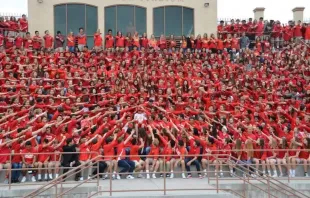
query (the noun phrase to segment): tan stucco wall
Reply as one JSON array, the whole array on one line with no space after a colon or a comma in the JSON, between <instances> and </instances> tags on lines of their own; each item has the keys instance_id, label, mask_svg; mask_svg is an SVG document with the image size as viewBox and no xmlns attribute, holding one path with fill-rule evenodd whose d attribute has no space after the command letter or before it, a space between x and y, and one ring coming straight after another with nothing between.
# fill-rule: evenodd
<instances>
[{"instance_id":1,"label":"tan stucco wall","mask_svg":"<svg viewBox=\"0 0 310 198\"><path fill-rule=\"evenodd\" d=\"M212 33L216 33L217 21L217 0L43 0L43 3L40 3L36 0L28 0L29 26L29 31L33 34L36 29L42 33L47 30L54 33L54 5L66 3L85 3L94 6L98 6L98 26L101 31L105 33L104 24L104 7L114 5L120 4L127 5L137 5L142 6L147 8L147 34L150 35L153 33L153 8L168 5L175 5L188 7L194 9L194 22L195 34ZM209 3L209 7L204 6L205 3Z\"/></svg>"}]
</instances>

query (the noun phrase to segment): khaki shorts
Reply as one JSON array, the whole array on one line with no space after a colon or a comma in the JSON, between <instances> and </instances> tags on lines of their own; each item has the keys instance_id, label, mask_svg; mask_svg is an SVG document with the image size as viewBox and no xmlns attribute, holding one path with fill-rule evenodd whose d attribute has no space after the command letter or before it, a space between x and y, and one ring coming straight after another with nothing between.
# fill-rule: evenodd
<instances>
[{"instance_id":1,"label":"khaki shorts","mask_svg":"<svg viewBox=\"0 0 310 198\"><path fill-rule=\"evenodd\" d=\"M136 161L138 160L133 160L134 164L135 162L135 167L137 167L137 166L142 164L143 163L145 162L142 160Z\"/></svg>"}]
</instances>

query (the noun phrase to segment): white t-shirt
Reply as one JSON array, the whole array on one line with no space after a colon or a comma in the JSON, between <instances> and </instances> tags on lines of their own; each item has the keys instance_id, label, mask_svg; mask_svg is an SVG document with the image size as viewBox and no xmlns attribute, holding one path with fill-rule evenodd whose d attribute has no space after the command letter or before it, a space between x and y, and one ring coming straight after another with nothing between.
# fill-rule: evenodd
<instances>
[{"instance_id":1,"label":"white t-shirt","mask_svg":"<svg viewBox=\"0 0 310 198\"><path fill-rule=\"evenodd\" d=\"M146 118L145 113L136 113L134 116L134 120L136 120L140 123L141 123L145 120L147 120L147 116Z\"/></svg>"}]
</instances>

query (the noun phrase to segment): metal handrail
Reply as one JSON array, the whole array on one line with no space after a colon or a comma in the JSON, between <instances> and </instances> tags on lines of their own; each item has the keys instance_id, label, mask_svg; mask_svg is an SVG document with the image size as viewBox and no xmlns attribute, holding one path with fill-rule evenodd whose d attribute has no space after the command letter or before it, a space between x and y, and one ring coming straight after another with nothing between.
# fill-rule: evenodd
<instances>
[{"instance_id":1,"label":"metal handrail","mask_svg":"<svg viewBox=\"0 0 310 198\"><path fill-rule=\"evenodd\" d=\"M99 155L94 158L86 164L83 164L77 167L72 167L71 170L66 173L61 175L56 179L55 179L48 183L42 186L38 189L27 195L28 197L32 197L36 194L41 193L51 188L56 186L56 193L57 191L57 185L60 184L62 185L62 181L64 180L64 177L78 173L96 163L96 159L104 157L109 157L114 159L118 157L116 156L103 156ZM288 192L292 194L295 194L295 197L309 197L299 192L290 187L276 179L269 177L266 178L262 178L262 180L258 179L256 180L268 186L268 188L273 187L271 188L276 189L272 185L276 186L284 190L284 192ZM268 150L277 151L299 151L303 150L306 151L310 151L310 150L302 149L265 149L266 151ZM212 154L217 158L222 157L234 159L236 160L237 159L227 154L223 154L217 153L219 154ZM238 164L237 165L236 169L237 168L242 172L244 172L244 167ZM229 191L231 189L218 189L218 184L216 189L217 191L221 190L225 191ZM65 192L66 193L81 185L80 182L77 186L70 189ZM61 154L70 154L68 153L47 153L50 154L56 155ZM158 155L159 158L163 158L168 157L167 155ZM12 159L12 154L0 154L1 155L10 155L10 162ZM251 166L254 164L252 164L250 165L253 170L257 170L258 172L262 172ZM184 157L196 156L198 155L186 155ZM263 190L253 184L249 184L252 185L261 190ZM100 175L98 170L96 176L99 177ZM99 179L98 177L97 182L98 188L99 186ZM112 187L110 187L110 191L108 192L115 192L113 191L112 191ZM87 180L85 181L81 183L83 183L90 182ZM87 152L90 153L94 153L99 154L96 152ZM199 156L207 156L204 154L200 155ZM8 183L9 187L11 186L10 182L9 184ZM36 153L39 154L45 154L43 153ZM22 154L15 154L18 155L24 155ZM9 178L11 174L11 172L10 171ZM217 180L217 184L218 182L218 178L216 178ZM218 151L213 151L216 152L220 152ZM47 169L45 168L40 168L43 169ZM257 149L255 150L259 150L261 149ZM74 152L72 153L76 153L78 152ZM172 155L170 156L174 156L176 155ZM195 171L191 171L192 173ZM113 173L109 173L110 175ZM173 190L177 190L179 189L175 189ZM142 157L141 155L138 156ZM238 194L237 192L234 193Z\"/></svg>"},{"instance_id":2,"label":"metal handrail","mask_svg":"<svg viewBox=\"0 0 310 198\"><path fill-rule=\"evenodd\" d=\"M271 187L276 190L278 189L272 187L270 184L272 184L293 195L297 198L303 198L301 197L303 196L307 198L310 198L310 197L296 190L274 178L269 176L270 175L266 175L267 178L261 176L260 174L263 174L263 172L255 168L251 165L249 165L253 171L253 175L254 173L256 176L257 177L261 178L263 180L257 180L259 179L255 178L254 179L266 185L270 188ZM246 168L239 164L236 164L236 166L238 166L242 168L243 169L245 169ZM238 170L248 175L248 173L244 171L239 168ZM237 158L230 156L230 158L237 161ZM286 195L290 196L290 195L283 192L280 192ZM267 184L262 182L265 180L267 180ZM278 182L280 185L277 184L273 182L273 181ZM257 175L256 172L260 173ZM228 165L226 162L225 163ZM271 179L272 181L270 181ZM299 195L297 194L301 194ZM296 193L293 193L294 192Z\"/></svg>"},{"instance_id":3,"label":"metal handrail","mask_svg":"<svg viewBox=\"0 0 310 198\"><path fill-rule=\"evenodd\" d=\"M82 164L72 169L66 173L61 175L57 178L54 179L46 184L42 186L38 189L26 195L25 197L34 197L42 193L60 183L62 183L65 178L70 177L76 174L77 173L81 172L87 168L91 167L90 166L89 164L91 163L92 165L98 162L95 160L100 159L102 159L103 156L101 155L99 155L94 158L88 163L86 164ZM49 186L50 185L52 186ZM46 187L48 188L45 188ZM41 191L42 190L44 191Z\"/></svg>"}]
</instances>

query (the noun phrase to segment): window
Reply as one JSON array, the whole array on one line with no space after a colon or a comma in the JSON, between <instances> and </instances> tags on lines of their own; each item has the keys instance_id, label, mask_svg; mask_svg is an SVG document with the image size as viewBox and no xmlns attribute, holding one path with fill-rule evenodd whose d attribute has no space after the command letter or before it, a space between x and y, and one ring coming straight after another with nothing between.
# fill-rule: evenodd
<instances>
[{"instance_id":1,"label":"window","mask_svg":"<svg viewBox=\"0 0 310 198\"><path fill-rule=\"evenodd\" d=\"M92 6L84 4L63 4L54 6L54 25L55 35L60 30L64 36L68 35L70 31L77 35L80 27L84 28L85 32L87 35L87 44L91 49L93 46L93 34L97 31L98 27L98 14L97 7Z\"/></svg>"},{"instance_id":2,"label":"window","mask_svg":"<svg viewBox=\"0 0 310 198\"><path fill-rule=\"evenodd\" d=\"M154 17L154 34L157 38L158 37L162 34L166 36L168 36L172 34L176 36L180 36L184 35L187 36L191 34L194 34L194 10L191 8L184 7L178 6L166 6L162 7L154 8L154 13L153 11Z\"/></svg>"},{"instance_id":3,"label":"window","mask_svg":"<svg viewBox=\"0 0 310 198\"><path fill-rule=\"evenodd\" d=\"M110 28L113 32L114 35L118 31L120 31L125 35L129 32L133 34L136 30L141 35L146 32L146 8L141 7L137 6L125 5L118 5L114 6L110 6L105 8L105 34Z\"/></svg>"}]
</instances>

